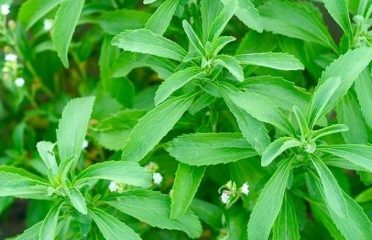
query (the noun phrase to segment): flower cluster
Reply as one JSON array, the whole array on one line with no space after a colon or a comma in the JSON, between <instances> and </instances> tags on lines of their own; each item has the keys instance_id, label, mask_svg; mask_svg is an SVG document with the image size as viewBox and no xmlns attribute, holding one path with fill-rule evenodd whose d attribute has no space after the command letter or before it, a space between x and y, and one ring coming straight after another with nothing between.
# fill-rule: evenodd
<instances>
[{"instance_id":1,"label":"flower cluster","mask_svg":"<svg viewBox=\"0 0 372 240\"><path fill-rule=\"evenodd\" d=\"M246 195L246 197L249 193L249 184L246 182L239 188L238 189L236 183L230 180L228 182L219 188L220 199L223 204L227 206L225 207L228 208L232 206L242 195Z\"/></svg>"},{"instance_id":2,"label":"flower cluster","mask_svg":"<svg viewBox=\"0 0 372 240\"><path fill-rule=\"evenodd\" d=\"M152 176L153 182L155 185L159 185L161 184L163 180L163 176L158 172L159 168L158 164L153 162L149 162L145 167L148 172L152 173Z\"/></svg>"}]
</instances>

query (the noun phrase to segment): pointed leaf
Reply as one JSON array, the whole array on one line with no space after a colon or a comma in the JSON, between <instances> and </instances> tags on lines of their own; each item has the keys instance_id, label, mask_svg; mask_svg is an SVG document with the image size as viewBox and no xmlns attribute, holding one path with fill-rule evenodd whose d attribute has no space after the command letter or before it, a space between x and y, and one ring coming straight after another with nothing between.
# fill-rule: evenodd
<instances>
[{"instance_id":1,"label":"pointed leaf","mask_svg":"<svg viewBox=\"0 0 372 240\"><path fill-rule=\"evenodd\" d=\"M66 68L69 66L68 57L68 49L74 32L81 14L85 1L86 0L63 0L57 12L55 20L52 34L52 38L53 44L56 50L59 57Z\"/></svg>"},{"instance_id":2,"label":"pointed leaf","mask_svg":"<svg viewBox=\"0 0 372 240\"><path fill-rule=\"evenodd\" d=\"M285 191L287 184L291 171L291 161L287 160L281 164L274 174L266 184L259 197L252 211L248 225L248 239L253 240L261 240L268 239L270 234L271 229L280 211L282 204Z\"/></svg>"},{"instance_id":3,"label":"pointed leaf","mask_svg":"<svg viewBox=\"0 0 372 240\"><path fill-rule=\"evenodd\" d=\"M348 2L347 0L336 0L338 1L330 0L323 0L324 5L327 10L332 17L349 37L351 37L352 31L350 19L349 17Z\"/></svg>"},{"instance_id":4,"label":"pointed leaf","mask_svg":"<svg viewBox=\"0 0 372 240\"><path fill-rule=\"evenodd\" d=\"M115 161L107 161L95 164L90 166L80 173L76 178L76 185L80 185L92 179L103 179L131 185L141 187L150 187L152 183L152 177L150 173L136 163L131 162Z\"/></svg>"},{"instance_id":5,"label":"pointed leaf","mask_svg":"<svg viewBox=\"0 0 372 240\"><path fill-rule=\"evenodd\" d=\"M156 105L158 105L163 102L174 92L185 85L189 82L204 75L204 72L198 67L190 67L183 70L178 71L165 80L159 87L155 95L155 99L154 100Z\"/></svg>"},{"instance_id":6,"label":"pointed leaf","mask_svg":"<svg viewBox=\"0 0 372 240\"><path fill-rule=\"evenodd\" d=\"M97 208L91 210L89 210L89 214L97 225L102 234L106 240L120 240L124 239L133 240L141 240L140 236L136 233L128 226L127 225L111 215Z\"/></svg>"},{"instance_id":7,"label":"pointed leaf","mask_svg":"<svg viewBox=\"0 0 372 240\"><path fill-rule=\"evenodd\" d=\"M181 162L190 165L199 166L220 164L224 164L255 156L258 154L251 148L247 142L240 134L232 133L198 133L194 134L183 135L174 139L174 140L169 143L166 149L170 154L172 156Z\"/></svg>"},{"instance_id":8,"label":"pointed leaf","mask_svg":"<svg viewBox=\"0 0 372 240\"><path fill-rule=\"evenodd\" d=\"M302 144L298 139L290 137L282 137L277 139L268 146L262 156L261 163L262 166L267 166L276 158L282 153L288 149L290 148L297 147L301 146Z\"/></svg>"},{"instance_id":9,"label":"pointed leaf","mask_svg":"<svg viewBox=\"0 0 372 240\"><path fill-rule=\"evenodd\" d=\"M48 240L54 240L55 238L58 220L59 215L62 204L58 203L59 204L54 205L49 211L42 224L40 228L39 235L39 239Z\"/></svg>"},{"instance_id":10,"label":"pointed leaf","mask_svg":"<svg viewBox=\"0 0 372 240\"><path fill-rule=\"evenodd\" d=\"M133 129L123 149L121 160L130 161L138 162L169 132L190 106L193 100L193 97L187 96L181 96L175 98L169 99L150 111L143 117L142 117L138 123ZM154 129L154 123L157 123L156 129Z\"/></svg>"},{"instance_id":11,"label":"pointed leaf","mask_svg":"<svg viewBox=\"0 0 372 240\"><path fill-rule=\"evenodd\" d=\"M245 65L254 65L283 70L303 70L304 66L302 64L298 59L291 55L286 53L252 53L248 54L244 54L238 55L235 57L240 64Z\"/></svg>"},{"instance_id":12,"label":"pointed leaf","mask_svg":"<svg viewBox=\"0 0 372 240\"><path fill-rule=\"evenodd\" d=\"M299 226L298 219L297 221L296 211L294 203L289 195L286 195L282 207L273 227L273 240L278 240L287 239L296 240L300 239Z\"/></svg>"},{"instance_id":13,"label":"pointed leaf","mask_svg":"<svg viewBox=\"0 0 372 240\"><path fill-rule=\"evenodd\" d=\"M362 112L368 126L372 129L372 100L371 96L372 88L372 76L370 71L369 71L367 67L359 76L355 81L355 89L359 103L361 107Z\"/></svg>"},{"instance_id":14,"label":"pointed leaf","mask_svg":"<svg viewBox=\"0 0 372 240\"><path fill-rule=\"evenodd\" d=\"M210 27L208 37L207 39L210 41L220 36L229 21L233 16L236 12L238 8L238 1L236 0L227 0L227 3L217 17L213 22Z\"/></svg>"},{"instance_id":15,"label":"pointed leaf","mask_svg":"<svg viewBox=\"0 0 372 240\"><path fill-rule=\"evenodd\" d=\"M244 81L244 73L242 68L239 64L239 63L234 57L227 55L219 55L216 61L229 71L237 80L241 82Z\"/></svg>"},{"instance_id":16,"label":"pointed leaf","mask_svg":"<svg viewBox=\"0 0 372 240\"><path fill-rule=\"evenodd\" d=\"M54 152L53 151L55 144L45 141L40 141L42 142L38 142L36 146L40 156L43 161L45 165L54 175L57 174L58 170L58 168Z\"/></svg>"},{"instance_id":17,"label":"pointed leaf","mask_svg":"<svg viewBox=\"0 0 372 240\"><path fill-rule=\"evenodd\" d=\"M127 51L148 54L171 59L178 61L182 61L186 55L186 51L180 46L176 43L162 36L145 29L140 29L136 30L128 30L121 33L114 37L112 41L112 45L113 45Z\"/></svg>"},{"instance_id":18,"label":"pointed leaf","mask_svg":"<svg viewBox=\"0 0 372 240\"><path fill-rule=\"evenodd\" d=\"M315 140L325 136L341 132L344 132L349 130L348 126L347 126L343 124L334 124L320 129L318 130L312 131L312 139Z\"/></svg>"},{"instance_id":19,"label":"pointed leaf","mask_svg":"<svg viewBox=\"0 0 372 240\"><path fill-rule=\"evenodd\" d=\"M161 35L165 32L169 25L173 16L177 9L180 3L180 0L167 0L162 3L151 17L146 24L145 28L153 32Z\"/></svg>"},{"instance_id":20,"label":"pointed leaf","mask_svg":"<svg viewBox=\"0 0 372 240\"><path fill-rule=\"evenodd\" d=\"M173 187L172 189L171 202L170 219L177 219L184 215L188 210L193 199L198 189L202 179L203 179L206 167L202 167L190 166L179 162L178 167L176 173Z\"/></svg>"},{"instance_id":21,"label":"pointed leaf","mask_svg":"<svg viewBox=\"0 0 372 240\"><path fill-rule=\"evenodd\" d=\"M182 25L185 32L188 38L191 45L197 50L201 57L204 57L205 55L205 50L203 45L199 38L195 32L190 24L185 20L183 20Z\"/></svg>"},{"instance_id":22,"label":"pointed leaf","mask_svg":"<svg viewBox=\"0 0 372 240\"><path fill-rule=\"evenodd\" d=\"M76 210L85 215L86 215L88 211L87 209L87 205L85 199L81 193L80 191L75 188L71 188L69 192L69 198L71 202L71 203Z\"/></svg>"}]
</instances>

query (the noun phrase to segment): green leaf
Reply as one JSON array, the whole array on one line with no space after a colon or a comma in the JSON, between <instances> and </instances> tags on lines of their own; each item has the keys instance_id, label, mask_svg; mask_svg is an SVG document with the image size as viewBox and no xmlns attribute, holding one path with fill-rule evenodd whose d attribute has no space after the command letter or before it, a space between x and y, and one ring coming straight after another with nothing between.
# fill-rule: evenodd
<instances>
[{"instance_id":1,"label":"green leaf","mask_svg":"<svg viewBox=\"0 0 372 240\"><path fill-rule=\"evenodd\" d=\"M261 163L263 167L267 166L276 158L282 153L288 149L301 146L302 144L298 139L290 137L282 137L277 139L268 146L262 156Z\"/></svg>"},{"instance_id":2,"label":"green leaf","mask_svg":"<svg viewBox=\"0 0 372 240\"><path fill-rule=\"evenodd\" d=\"M238 0L238 8L235 14L246 26L251 28L256 31L261 33L263 30L262 21L257 9L255 7L251 2L250 0ZM225 4L229 4L229 0L223 0L221 1Z\"/></svg>"},{"instance_id":3,"label":"green leaf","mask_svg":"<svg viewBox=\"0 0 372 240\"><path fill-rule=\"evenodd\" d=\"M257 154L250 146L241 134L231 133L197 133L193 134L183 135L176 138L167 145L166 149L170 154L172 156L181 162L189 165L198 166L221 164L229 163L256 156Z\"/></svg>"},{"instance_id":4,"label":"green leaf","mask_svg":"<svg viewBox=\"0 0 372 240\"><path fill-rule=\"evenodd\" d=\"M102 234L106 240L120 240L124 239L133 240L141 240L140 236L136 233L128 226L127 225L111 215L97 208L89 210L89 214L97 225Z\"/></svg>"},{"instance_id":5,"label":"green leaf","mask_svg":"<svg viewBox=\"0 0 372 240\"><path fill-rule=\"evenodd\" d=\"M165 0L160 6L151 17L146 24L145 28L157 34L161 35L165 32L170 23L172 18L178 7L180 3L180 0Z\"/></svg>"},{"instance_id":6,"label":"green leaf","mask_svg":"<svg viewBox=\"0 0 372 240\"><path fill-rule=\"evenodd\" d=\"M55 175L56 175L58 171L58 166L56 160L55 155L53 151L55 144L45 141L40 141L42 142L38 142L36 146L40 156L48 170L50 170L54 176Z\"/></svg>"},{"instance_id":7,"label":"green leaf","mask_svg":"<svg viewBox=\"0 0 372 240\"><path fill-rule=\"evenodd\" d=\"M341 27L348 37L352 37L352 29L350 19L349 17L348 2L347 0L336 0L338 1L330 0L322 0L326 9L327 9L329 13L332 17L338 24Z\"/></svg>"},{"instance_id":8,"label":"green leaf","mask_svg":"<svg viewBox=\"0 0 372 240\"><path fill-rule=\"evenodd\" d=\"M150 4L157 1L158 0L143 0L143 4Z\"/></svg>"},{"instance_id":9,"label":"green leaf","mask_svg":"<svg viewBox=\"0 0 372 240\"><path fill-rule=\"evenodd\" d=\"M112 200L106 202L106 203L122 212L149 224L152 226L164 229L171 229L183 231L191 238L198 238L202 233L202 227L197 217L189 211L184 215L177 219L169 219L170 211L170 200L168 196L155 191L143 190L130 190L120 194L119 196Z\"/></svg>"},{"instance_id":10,"label":"green leaf","mask_svg":"<svg viewBox=\"0 0 372 240\"><path fill-rule=\"evenodd\" d=\"M202 179L203 179L206 167L202 167L190 166L179 162L175 177L174 184L172 189L171 202L170 219L177 219L184 215L188 210L193 199L198 189Z\"/></svg>"},{"instance_id":11,"label":"green leaf","mask_svg":"<svg viewBox=\"0 0 372 240\"><path fill-rule=\"evenodd\" d=\"M232 96L239 90L234 88L230 85L220 85L220 92L223 97L225 102L232 113L236 119L239 127L244 137L251 145L257 152L260 156L266 148L270 143L270 138L264 124L259 121L253 117L245 111L236 105L232 100Z\"/></svg>"},{"instance_id":12,"label":"green leaf","mask_svg":"<svg viewBox=\"0 0 372 240\"><path fill-rule=\"evenodd\" d=\"M370 172L372 172L372 146L361 145L353 144L340 144L336 145L326 145L317 147L318 151L329 153L336 156L347 160L354 164L363 168Z\"/></svg>"},{"instance_id":13,"label":"green leaf","mask_svg":"<svg viewBox=\"0 0 372 240\"><path fill-rule=\"evenodd\" d=\"M339 77L332 77L318 87L315 91L313 95L313 97L309 107L308 114L308 123L310 128L312 129L319 119L324 116L327 112L326 109L330 109L326 107L340 86L341 82L341 78Z\"/></svg>"},{"instance_id":14,"label":"green leaf","mask_svg":"<svg viewBox=\"0 0 372 240\"><path fill-rule=\"evenodd\" d=\"M329 101L328 105L324 110L324 112L328 112L330 109L334 108L341 99L348 91L355 81L365 68L369 65L372 60L372 47L364 47L350 50L348 52L341 56L330 64L325 70L322 74L318 84L322 84L327 81L327 79L334 77L341 77L341 85L336 91L333 96Z\"/></svg>"},{"instance_id":15,"label":"green leaf","mask_svg":"<svg viewBox=\"0 0 372 240\"><path fill-rule=\"evenodd\" d=\"M266 53L257 53L243 54L235 56L235 57L240 64L245 65L254 65L283 70L302 70L305 68L302 64L298 59L291 55L286 53L275 53L270 52Z\"/></svg>"},{"instance_id":16,"label":"green leaf","mask_svg":"<svg viewBox=\"0 0 372 240\"><path fill-rule=\"evenodd\" d=\"M189 67L185 69L178 71L165 80L159 87L156 93L154 101L155 101L155 105L158 105L166 100L171 94L191 81L204 75L204 73L201 68L197 67Z\"/></svg>"},{"instance_id":17,"label":"green leaf","mask_svg":"<svg viewBox=\"0 0 372 240\"><path fill-rule=\"evenodd\" d=\"M363 117L361 112L360 107L355 96L350 92L342 99L342 100L337 106L336 110L337 114L337 118L338 122L347 125L350 131L342 132L343 137L347 143L367 144L369 141L369 130L367 125Z\"/></svg>"},{"instance_id":18,"label":"green leaf","mask_svg":"<svg viewBox=\"0 0 372 240\"><path fill-rule=\"evenodd\" d=\"M236 0L227 0L227 3L219 14L214 20L210 27L208 36L207 40L211 41L215 39L220 36L229 21L233 16L236 12L238 8L238 1Z\"/></svg>"},{"instance_id":19,"label":"green leaf","mask_svg":"<svg viewBox=\"0 0 372 240\"><path fill-rule=\"evenodd\" d=\"M0 196L3 197L8 196L12 196L20 198L43 199L49 199L48 192L48 184L41 178L26 171L22 169L10 166L0 166L0 183L1 181L0 190Z\"/></svg>"},{"instance_id":20,"label":"green leaf","mask_svg":"<svg viewBox=\"0 0 372 240\"><path fill-rule=\"evenodd\" d=\"M127 161L132 161L137 162L141 160L173 127L178 121L190 106L193 100L193 97L187 96L181 96L175 98L169 99L147 113L138 123L133 129L123 149L121 159ZM154 123L157 123L156 131L154 131ZM164 116L168 116L165 119Z\"/></svg>"},{"instance_id":21,"label":"green leaf","mask_svg":"<svg viewBox=\"0 0 372 240\"><path fill-rule=\"evenodd\" d=\"M290 174L292 169L291 162L287 160L280 165L274 174L266 184L259 197L252 211L248 225L248 239L253 240L260 240L269 239L270 231L280 211L282 204L285 191Z\"/></svg>"},{"instance_id":22,"label":"green leaf","mask_svg":"<svg viewBox=\"0 0 372 240\"><path fill-rule=\"evenodd\" d=\"M235 104L242 109L258 120L264 122L271 124L281 130L289 134L293 133L293 128L289 122L276 106L276 105L267 98L259 94L248 92L238 92L230 96L230 97Z\"/></svg>"},{"instance_id":23,"label":"green leaf","mask_svg":"<svg viewBox=\"0 0 372 240\"><path fill-rule=\"evenodd\" d=\"M372 107L371 109L372 103L371 93L372 91L372 76L370 71L369 71L367 67L359 76L355 81L355 89L359 103L361 107L362 113L370 129L371 128L372 130Z\"/></svg>"},{"instance_id":24,"label":"green leaf","mask_svg":"<svg viewBox=\"0 0 372 240\"><path fill-rule=\"evenodd\" d=\"M112 41L112 45L113 45L127 51L148 54L171 59L178 61L182 61L187 53L183 48L173 41L169 40L162 36L145 29L140 29L136 30L128 30L121 33L115 36Z\"/></svg>"},{"instance_id":25,"label":"green leaf","mask_svg":"<svg viewBox=\"0 0 372 240\"><path fill-rule=\"evenodd\" d=\"M263 24L263 29L274 33L284 35L289 37L296 38L306 41L314 42L332 49L337 52L337 47L329 33L325 24L322 19L322 16L317 8L310 4L304 3L294 3L276 0L272 0L267 2L259 7L259 11Z\"/></svg>"},{"instance_id":26,"label":"green leaf","mask_svg":"<svg viewBox=\"0 0 372 240\"><path fill-rule=\"evenodd\" d=\"M202 0L200 4L201 17L202 21L200 22L202 23L203 41L204 43L207 42L208 38L209 31L212 24L217 17L220 10L223 7L220 1L212 0Z\"/></svg>"},{"instance_id":27,"label":"green leaf","mask_svg":"<svg viewBox=\"0 0 372 240\"><path fill-rule=\"evenodd\" d=\"M58 220L59 215L62 205L63 204L59 203L55 205L54 205L49 211L42 224L40 228L39 235L39 239L48 240L54 240L55 238Z\"/></svg>"},{"instance_id":28,"label":"green leaf","mask_svg":"<svg viewBox=\"0 0 372 240\"><path fill-rule=\"evenodd\" d=\"M188 38L191 45L197 50L201 57L204 57L205 55L205 50L203 45L196 33L194 31L191 25L185 20L183 20L182 23L183 28Z\"/></svg>"},{"instance_id":29,"label":"green leaf","mask_svg":"<svg viewBox=\"0 0 372 240\"><path fill-rule=\"evenodd\" d=\"M324 163L320 159L316 158L312 158L312 162L314 167L320 178L323 190L324 198L328 209L336 214L338 217L346 219L348 214L347 209L346 203L342 191L339 186L336 180L330 171Z\"/></svg>"},{"instance_id":30,"label":"green leaf","mask_svg":"<svg viewBox=\"0 0 372 240\"><path fill-rule=\"evenodd\" d=\"M243 82L244 80L244 73L242 68L239 64L239 63L233 56L225 55L219 55L216 59L215 61L221 65L229 71L238 81Z\"/></svg>"},{"instance_id":31,"label":"green leaf","mask_svg":"<svg viewBox=\"0 0 372 240\"><path fill-rule=\"evenodd\" d=\"M142 11L129 9L119 9L121 10L108 11L103 13L98 19L98 23L104 32L114 35L118 34L123 31L133 29L143 28L150 17L150 14Z\"/></svg>"},{"instance_id":32,"label":"green leaf","mask_svg":"<svg viewBox=\"0 0 372 240\"><path fill-rule=\"evenodd\" d=\"M305 136L309 131L308 123L307 122L302 112L297 106L293 106L293 111L298 125L301 133L301 136Z\"/></svg>"},{"instance_id":33,"label":"green leaf","mask_svg":"<svg viewBox=\"0 0 372 240\"><path fill-rule=\"evenodd\" d=\"M60 119L57 131L57 143L59 155L62 163L71 157L78 159L82 149L83 144L87 130L90 117L93 107L95 97L85 97L81 98L77 98L70 101L65 107L63 111L61 119Z\"/></svg>"},{"instance_id":34,"label":"green leaf","mask_svg":"<svg viewBox=\"0 0 372 240\"><path fill-rule=\"evenodd\" d=\"M228 44L236 40L236 38L231 36L221 36L212 41L212 48L211 52L212 56L217 56L220 51Z\"/></svg>"},{"instance_id":35,"label":"green leaf","mask_svg":"<svg viewBox=\"0 0 372 240\"><path fill-rule=\"evenodd\" d=\"M369 188L365 190L356 196L355 200L360 203L367 202L372 200L372 188Z\"/></svg>"},{"instance_id":36,"label":"green leaf","mask_svg":"<svg viewBox=\"0 0 372 240\"><path fill-rule=\"evenodd\" d=\"M69 190L69 196L68 194L71 203L75 209L79 211L81 213L85 215L86 215L88 211L87 209L87 205L85 199L79 190L75 188L73 188Z\"/></svg>"},{"instance_id":37,"label":"green leaf","mask_svg":"<svg viewBox=\"0 0 372 240\"><path fill-rule=\"evenodd\" d=\"M41 221L28 228L21 234L15 238L13 239L16 240L39 240L39 234L41 226L43 222L44 221Z\"/></svg>"},{"instance_id":38,"label":"green leaf","mask_svg":"<svg viewBox=\"0 0 372 240\"><path fill-rule=\"evenodd\" d=\"M29 0L22 4L18 14L18 19L21 24L25 26L26 30L30 29L34 24L42 18L50 11L59 5L62 1L63 0Z\"/></svg>"},{"instance_id":39,"label":"green leaf","mask_svg":"<svg viewBox=\"0 0 372 240\"><path fill-rule=\"evenodd\" d=\"M208 202L203 201L198 199L194 199L191 204L191 210L194 211L197 216L203 221L215 229L218 230L222 227L221 223L222 215L223 214L221 209L217 206Z\"/></svg>"},{"instance_id":40,"label":"green leaf","mask_svg":"<svg viewBox=\"0 0 372 240\"><path fill-rule=\"evenodd\" d=\"M94 164L87 168L79 174L76 178L76 184L80 185L92 179L102 179L114 181L119 183L123 183L135 186L144 187L150 187L152 182L151 174L147 172L144 168L140 167L137 163L132 162L112 161L104 161L106 162L98 163Z\"/></svg>"},{"instance_id":41,"label":"green leaf","mask_svg":"<svg viewBox=\"0 0 372 240\"><path fill-rule=\"evenodd\" d=\"M67 69L69 65L68 56L68 49L74 32L81 14L84 4L85 0L63 0L57 12L52 33L52 38L53 44L56 50L58 55L62 62Z\"/></svg>"},{"instance_id":42,"label":"green leaf","mask_svg":"<svg viewBox=\"0 0 372 240\"><path fill-rule=\"evenodd\" d=\"M343 124L334 124L320 129L318 130L312 131L312 139L315 140L316 140L322 137L333 134L341 132L344 132L349 130L348 126L347 126Z\"/></svg>"},{"instance_id":43,"label":"green leaf","mask_svg":"<svg viewBox=\"0 0 372 240\"><path fill-rule=\"evenodd\" d=\"M284 200L284 202L281 209L279 214L274 224L273 231L273 240L280 240L287 239L296 240L300 239L299 228L299 224L297 219L295 206L290 196L286 194Z\"/></svg>"}]
</instances>

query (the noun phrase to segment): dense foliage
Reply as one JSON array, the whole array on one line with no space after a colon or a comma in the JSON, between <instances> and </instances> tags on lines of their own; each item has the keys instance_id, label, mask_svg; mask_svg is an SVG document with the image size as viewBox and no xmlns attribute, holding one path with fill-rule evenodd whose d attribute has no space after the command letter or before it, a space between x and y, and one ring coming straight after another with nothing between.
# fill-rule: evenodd
<instances>
[{"instance_id":1,"label":"dense foliage","mask_svg":"<svg viewBox=\"0 0 372 240\"><path fill-rule=\"evenodd\" d=\"M0 0L1 79L0 86L0 237L19 240L88 239L128 240L137 239L227 239L231 240L298 239L337 239L364 240L372 238L372 47L372 0L30 0L24 1Z\"/></svg>"}]
</instances>

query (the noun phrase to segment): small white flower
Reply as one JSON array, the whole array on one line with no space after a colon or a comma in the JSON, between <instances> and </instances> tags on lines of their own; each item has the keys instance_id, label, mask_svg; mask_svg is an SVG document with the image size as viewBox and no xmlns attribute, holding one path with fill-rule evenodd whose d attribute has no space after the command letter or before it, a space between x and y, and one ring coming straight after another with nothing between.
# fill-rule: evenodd
<instances>
[{"instance_id":1,"label":"small white flower","mask_svg":"<svg viewBox=\"0 0 372 240\"><path fill-rule=\"evenodd\" d=\"M18 77L20 78L15 79L15 85L18 87L23 87L25 83L25 81L22 77Z\"/></svg>"},{"instance_id":2,"label":"small white flower","mask_svg":"<svg viewBox=\"0 0 372 240\"><path fill-rule=\"evenodd\" d=\"M118 191L118 186L116 182L112 181L111 181L108 187L110 191L110 192L114 192Z\"/></svg>"},{"instance_id":3,"label":"small white flower","mask_svg":"<svg viewBox=\"0 0 372 240\"><path fill-rule=\"evenodd\" d=\"M86 140L84 140L82 146L83 149L87 148L89 144L90 143Z\"/></svg>"},{"instance_id":4,"label":"small white flower","mask_svg":"<svg viewBox=\"0 0 372 240\"><path fill-rule=\"evenodd\" d=\"M223 204L227 204L228 203L230 199L230 195L231 195L229 191L223 191L220 197L221 201Z\"/></svg>"},{"instance_id":5,"label":"small white flower","mask_svg":"<svg viewBox=\"0 0 372 240\"><path fill-rule=\"evenodd\" d=\"M248 183L244 183L241 187L241 189L240 189L242 194L247 195L249 194L249 187Z\"/></svg>"},{"instance_id":6,"label":"small white flower","mask_svg":"<svg viewBox=\"0 0 372 240\"><path fill-rule=\"evenodd\" d=\"M154 184L159 185L160 185L163 180L163 177L160 173L156 172L152 174L152 176Z\"/></svg>"},{"instance_id":7,"label":"small white flower","mask_svg":"<svg viewBox=\"0 0 372 240\"><path fill-rule=\"evenodd\" d=\"M1 15L5 16L9 14L10 12L10 5L8 4L2 4L0 7L0 11Z\"/></svg>"},{"instance_id":8,"label":"small white flower","mask_svg":"<svg viewBox=\"0 0 372 240\"><path fill-rule=\"evenodd\" d=\"M17 60L17 55L10 53L8 54L6 54L5 57L5 61L10 62L16 62Z\"/></svg>"},{"instance_id":9,"label":"small white flower","mask_svg":"<svg viewBox=\"0 0 372 240\"><path fill-rule=\"evenodd\" d=\"M50 19L44 19L43 26L44 30L47 31L47 32L52 30L53 26L53 21Z\"/></svg>"}]
</instances>

